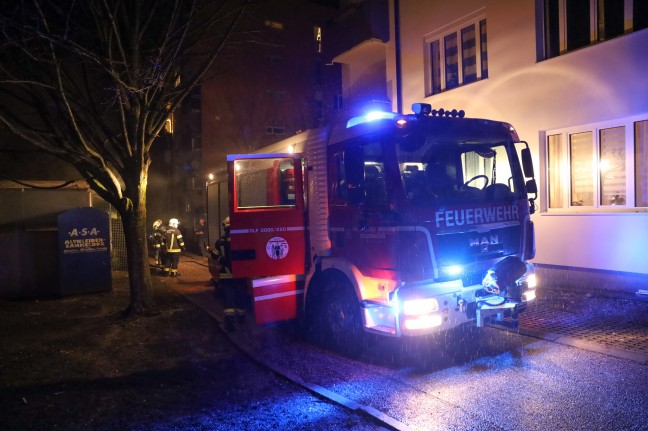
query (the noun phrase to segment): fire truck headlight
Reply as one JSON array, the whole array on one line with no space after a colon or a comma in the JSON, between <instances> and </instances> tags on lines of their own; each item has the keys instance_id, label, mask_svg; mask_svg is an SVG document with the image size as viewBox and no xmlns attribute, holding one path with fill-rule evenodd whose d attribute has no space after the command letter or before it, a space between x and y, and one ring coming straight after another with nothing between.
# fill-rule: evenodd
<instances>
[{"instance_id":1,"label":"fire truck headlight","mask_svg":"<svg viewBox=\"0 0 648 431\"><path fill-rule=\"evenodd\" d=\"M449 265L451 266L444 267L443 270L444 273L449 276L457 276L461 275L463 271L463 267L460 265Z\"/></svg>"},{"instance_id":2,"label":"fire truck headlight","mask_svg":"<svg viewBox=\"0 0 648 431\"><path fill-rule=\"evenodd\" d=\"M526 282L529 289L533 289L537 287L537 280L536 275L534 272L533 274L529 274L526 278Z\"/></svg>"},{"instance_id":3,"label":"fire truck headlight","mask_svg":"<svg viewBox=\"0 0 648 431\"><path fill-rule=\"evenodd\" d=\"M526 301L530 301L535 299L536 297L536 291L534 290L528 290L522 294L523 298Z\"/></svg>"},{"instance_id":4,"label":"fire truck headlight","mask_svg":"<svg viewBox=\"0 0 648 431\"><path fill-rule=\"evenodd\" d=\"M409 330L427 329L432 327L439 326L443 323L443 317L440 315L425 315L413 318L409 318L404 321L404 327Z\"/></svg>"},{"instance_id":5,"label":"fire truck headlight","mask_svg":"<svg viewBox=\"0 0 648 431\"><path fill-rule=\"evenodd\" d=\"M426 298L422 299L412 299L403 301L402 308L403 314L407 316L418 316L428 314L438 310L439 308L437 300L434 298Z\"/></svg>"}]
</instances>

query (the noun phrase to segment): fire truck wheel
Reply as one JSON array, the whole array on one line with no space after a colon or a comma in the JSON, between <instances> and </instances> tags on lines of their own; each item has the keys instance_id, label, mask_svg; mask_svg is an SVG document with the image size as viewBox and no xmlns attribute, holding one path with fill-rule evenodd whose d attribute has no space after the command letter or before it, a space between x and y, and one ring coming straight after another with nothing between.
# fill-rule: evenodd
<instances>
[{"instance_id":1,"label":"fire truck wheel","mask_svg":"<svg viewBox=\"0 0 648 431\"><path fill-rule=\"evenodd\" d=\"M341 277L329 277L324 281L320 303L314 311L312 330L312 336L317 343L349 355L358 355L363 345L362 340L363 334L359 304L350 284Z\"/></svg>"}]
</instances>

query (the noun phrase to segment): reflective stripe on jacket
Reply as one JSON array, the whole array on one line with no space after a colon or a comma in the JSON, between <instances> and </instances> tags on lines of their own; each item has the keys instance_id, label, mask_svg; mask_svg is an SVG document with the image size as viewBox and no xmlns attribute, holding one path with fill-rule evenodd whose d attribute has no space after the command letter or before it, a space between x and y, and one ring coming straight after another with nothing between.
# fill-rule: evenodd
<instances>
[{"instance_id":1,"label":"reflective stripe on jacket","mask_svg":"<svg viewBox=\"0 0 648 431\"><path fill-rule=\"evenodd\" d=\"M182 236L180 230L176 228L168 227L165 233L165 248L167 253L178 253L184 248L184 244Z\"/></svg>"}]
</instances>

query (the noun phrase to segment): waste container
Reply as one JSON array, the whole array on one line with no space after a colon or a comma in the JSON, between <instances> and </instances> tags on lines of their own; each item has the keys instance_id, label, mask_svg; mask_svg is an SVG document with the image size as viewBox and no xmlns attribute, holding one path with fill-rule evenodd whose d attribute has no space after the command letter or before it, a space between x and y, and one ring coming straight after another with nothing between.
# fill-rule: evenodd
<instances>
[{"instance_id":1,"label":"waste container","mask_svg":"<svg viewBox=\"0 0 648 431\"><path fill-rule=\"evenodd\" d=\"M112 289L110 248L110 228L108 215L103 211L89 207L70 209L58 216L58 239L60 270L61 295L108 291Z\"/></svg>"}]
</instances>

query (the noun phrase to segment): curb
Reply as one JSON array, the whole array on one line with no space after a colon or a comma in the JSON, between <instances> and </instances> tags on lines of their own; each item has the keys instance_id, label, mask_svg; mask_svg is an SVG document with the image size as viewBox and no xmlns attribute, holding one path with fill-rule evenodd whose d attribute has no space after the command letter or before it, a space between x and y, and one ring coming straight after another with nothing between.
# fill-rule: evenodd
<instances>
[{"instance_id":1,"label":"curb","mask_svg":"<svg viewBox=\"0 0 648 431\"><path fill-rule=\"evenodd\" d=\"M172 285L168 286L180 294L199 309L208 314L217 324L222 333L229 339L232 344L252 360L256 363L294 383L314 395L331 403L342 407L356 414L369 418L386 429L396 431L414 431L415 429L380 411L372 407L358 403L323 387L306 381L301 378L292 372L276 365L266 362L257 355L255 351L247 347L236 333L229 332L225 330L224 323L220 315L207 307L195 298ZM198 261L193 263L201 265Z\"/></svg>"}]
</instances>

